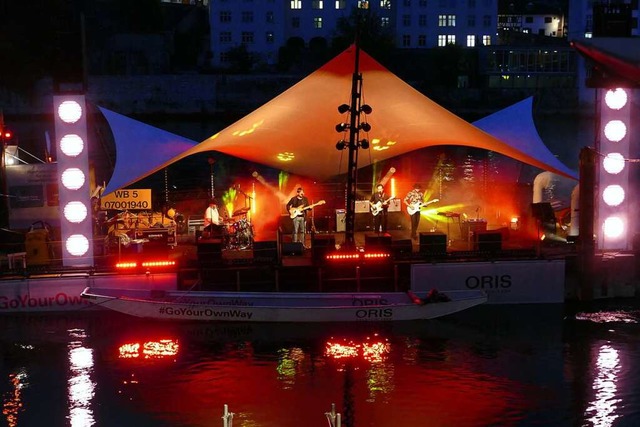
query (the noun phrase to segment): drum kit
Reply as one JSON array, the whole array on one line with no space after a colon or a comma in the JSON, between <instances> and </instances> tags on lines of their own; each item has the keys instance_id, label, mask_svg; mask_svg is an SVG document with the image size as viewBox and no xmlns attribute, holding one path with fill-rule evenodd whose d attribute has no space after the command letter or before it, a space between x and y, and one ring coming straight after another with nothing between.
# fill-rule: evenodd
<instances>
[{"instance_id":1,"label":"drum kit","mask_svg":"<svg viewBox=\"0 0 640 427\"><path fill-rule=\"evenodd\" d=\"M253 248L254 237L253 236L253 226L249 221L246 216L250 209L248 208L242 208L233 212L232 217L237 220L225 222L223 229L223 240L225 249L234 250L241 250Z\"/></svg>"}]
</instances>

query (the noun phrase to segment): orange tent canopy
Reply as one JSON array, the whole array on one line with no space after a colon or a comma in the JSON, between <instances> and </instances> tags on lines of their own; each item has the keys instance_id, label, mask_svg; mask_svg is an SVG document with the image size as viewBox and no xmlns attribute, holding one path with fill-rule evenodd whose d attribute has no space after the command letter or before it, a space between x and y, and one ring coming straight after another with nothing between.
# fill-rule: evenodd
<instances>
[{"instance_id":1,"label":"orange tent canopy","mask_svg":"<svg viewBox=\"0 0 640 427\"><path fill-rule=\"evenodd\" d=\"M340 114L336 108L342 103L350 104L351 88L356 47L352 46L332 60L278 96L218 133L129 182L128 185L190 155L208 151L216 151L288 172L321 180L347 172L347 150L336 150L336 142L343 138L348 140L349 135L336 132L335 125L341 122L349 122L348 114ZM360 151L358 167L362 167L426 147L441 145L469 146L493 151L545 170L572 178L575 174L553 156L545 146L527 147L531 143L509 144L477 128L429 99L396 76L360 49L359 70L362 75L362 103L372 106L373 112L362 119L371 125L370 133L360 132L360 137L370 140L370 154Z\"/></svg>"}]
</instances>

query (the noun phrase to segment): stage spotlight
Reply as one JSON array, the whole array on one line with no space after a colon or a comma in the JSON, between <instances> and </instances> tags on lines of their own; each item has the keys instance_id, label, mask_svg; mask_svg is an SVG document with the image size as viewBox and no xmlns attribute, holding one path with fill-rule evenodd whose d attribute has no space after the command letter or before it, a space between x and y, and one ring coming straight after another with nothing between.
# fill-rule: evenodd
<instances>
[{"instance_id":1,"label":"stage spotlight","mask_svg":"<svg viewBox=\"0 0 640 427\"><path fill-rule=\"evenodd\" d=\"M336 143L336 149L338 150L342 150L346 148L346 142L345 140L341 140Z\"/></svg>"},{"instance_id":2,"label":"stage spotlight","mask_svg":"<svg viewBox=\"0 0 640 427\"><path fill-rule=\"evenodd\" d=\"M350 127L349 126L349 125L345 123L340 123L336 125L336 131L339 132L343 132Z\"/></svg>"},{"instance_id":3,"label":"stage spotlight","mask_svg":"<svg viewBox=\"0 0 640 427\"><path fill-rule=\"evenodd\" d=\"M338 112L341 114L343 114L349 111L350 108L349 105L345 104L343 104L338 107Z\"/></svg>"},{"instance_id":4,"label":"stage spotlight","mask_svg":"<svg viewBox=\"0 0 640 427\"><path fill-rule=\"evenodd\" d=\"M360 111L365 114L367 115L372 113L372 107L367 104L365 104L361 106Z\"/></svg>"},{"instance_id":5,"label":"stage spotlight","mask_svg":"<svg viewBox=\"0 0 640 427\"><path fill-rule=\"evenodd\" d=\"M360 141L360 144L361 148L366 149L370 148L369 147L369 141L366 139L364 139Z\"/></svg>"},{"instance_id":6,"label":"stage spotlight","mask_svg":"<svg viewBox=\"0 0 640 427\"><path fill-rule=\"evenodd\" d=\"M360 127L363 131L368 132L371 130L371 126L367 123L366 122L361 124L360 123Z\"/></svg>"}]
</instances>

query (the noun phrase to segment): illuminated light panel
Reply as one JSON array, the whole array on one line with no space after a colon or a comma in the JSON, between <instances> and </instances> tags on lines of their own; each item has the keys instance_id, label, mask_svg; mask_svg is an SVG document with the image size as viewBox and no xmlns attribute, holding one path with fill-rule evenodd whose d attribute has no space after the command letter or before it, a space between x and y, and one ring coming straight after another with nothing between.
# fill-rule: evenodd
<instances>
[{"instance_id":1,"label":"illuminated light panel","mask_svg":"<svg viewBox=\"0 0 640 427\"><path fill-rule=\"evenodd\" d=\"M71 201L65 205L63 210L65 218L69 221L73 223L79 223L85 220L87 217L88 210L85 204L79 201Z\"/></svg>"},{"instance_id":2,"label":"illuminated light panel","mask_svg":"<svg viewBox=\"0 0 640 427\"><path fill-rule=\"evenodd\" d=\"M70 157L75 157L82 153L84 149L84 142L81 137L75 134L67 134L62 137L60 141L60 147L62 152L66 155Z\"/></svg>"},{"instance_id":3,"label":"illuminated light panel","mask_svg":"<svg viewBox=\"0 0 640 427\"><path fill-rule=\"evenodd\" d=\"M615 216L610 216L604 221L603 226L603 231L606 238L610 238L614 239L622 236L625 229L624 225L624 221L619 217Z\"/></svg>"},{"instance_id":4,"label":"illuminated light panel","mask_svg":"<svg viewBox=\"0 0 640 427\"><path fill-rule=\"evenodd\" d=\"M625 160L622 154L616 152L607 154L603 161L603 167L605 171L611 174L617 174L621 172L625 167Z\"/></svg>"},{"instance_id":5,"label":"illuminated light panel","mask_svg":"<svg viewBox=\"0 0 640 427\"><path fill-rule=\"evenodd\" d=\"M169 260L165 260L163 261L146 261L142 263L142 267L158 267L175 266L177 262Z\"/></svg>"},{"instance_id":6,"label":"illuminated light panel","mask_svg":"<svg viewBox=\"0 0 640 427\"><path fill-rule=\"evenodd\" d=\"M137 262L119 262L121 263L116 263L116 268L121 269L127 269L136 268L137 266Z\"/></svg>"},{"instance_id":7,"label":"illuminated light panel","mask_svg":"<svg viewBox=\"0 0 640 427\"><path fill-rule=\"evenodd\" d=\"M84 185L85 181L85 176L83 172L78 168L69 168L62 172L61 181L64 187L70 190L78 190Z\"/></svg>"},{"instance_id":8,"label":"illuminated light panel","mask_svg":"<svg viewBox=\"0 0 640 427\"><path fill-rule=\"evenodd\" d=\"M89 246L89 241L86 236L79 234L73 234L67 238L65 245L66 249L71 255L76 256L81 256L87 253Z\"/></svg>"},{"instance_id":9,"label":"illuminated light panel","mask_svg":"<svg viewBox=\"0 0 640 427\"><path fill-rule=\"evenodd\" d=\"M610 108L614 110L619 110L624 107L627 103L628 99L626 91L620 88L616 88L615 90L608 90L605 95L605 104Z\"/></svg>"},{"instance_id":10,"label":"illuminated light panel","mask_svg":"<svg viewBox=\"0 0 640 427\"><path fill-rule=\"evenodd\" d=\"M83 113L82 108L78 102L70 100L61 103L58 108L58 115L62 121L68 124L73 124L77 122L81 118Z\"/></svg>"},{"instance_id":11,"label":"illuminated light panel","mask_svg":"<svg viewBox=\"0 0 640 427\"><path fill-rule=\"evenodd\" d=\"M624 201L625 197L625 192L623 188L619 185L609 185L604 189L602 197L605 203L609 206L618 206Z\"/></svg>"},{"instance_id":12,"label":"illuminated light panel","mask_svg":"<svg viewBox=\"0 0 640 427\"><path fill-rule=\"evenodd\" d=\"M606 138L610 141L614 142L618 142L622 140L626 136L627 130L626 125L620 120L611 120L605 125L604 130L604 134Z\"/></svg>"},{"instance_id":13,"label":"illuminated light panel","mask_svg":"<svg viewBox=\"0 0 640 427\"><path fill-rule=\"evenodd\" d=\"M338 253L336 254L330 254L326 256L327 261L328 260L355 260L360 259L360 254L358 253L342 254L344 253Z\"/></svg>"},{"instance_id":14,"label":"illuminated light panel","mask_svg":"<svg viewBox=\"0 0 640 427\"><path fill-rule=\"evenodd\" d=\"M377 258L377 259L384 258L389 258L391 254L387 253L365 253L364 256L364 258L368 259Z\"/></svg>"},{"instance_id":15,"label":"illuminated light panel","mask_svg":"<svg viewBox=\"0 0 640 427\"><path fill-rule=\"evenodd\" d=\"M284 153L280 153L277 155L277 159L284 162L288 162L294 160L295 156L294 153L290 152L282 152Z\"/></svg>"}]
</instances>

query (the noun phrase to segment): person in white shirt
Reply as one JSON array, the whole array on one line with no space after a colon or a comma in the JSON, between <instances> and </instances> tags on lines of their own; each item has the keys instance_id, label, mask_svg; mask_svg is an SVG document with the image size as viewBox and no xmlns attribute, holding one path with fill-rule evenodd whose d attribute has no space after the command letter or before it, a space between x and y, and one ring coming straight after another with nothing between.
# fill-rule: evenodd
<instances>
[{"instance_id":1,"label":"person in white shirt","mask_svg":"<svg viewBox=\"0 0 640 427\"><path fill-rule=\"evenodd\" d=\"M219 213L217 205L215 199L211 199L208 207L205 211L204 216L204 231L209 233L211 237L212 236L222 236L222 227L223 221Z\"/></svg>"}]
</instances>

